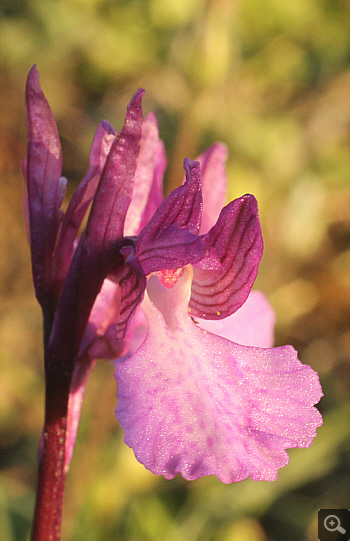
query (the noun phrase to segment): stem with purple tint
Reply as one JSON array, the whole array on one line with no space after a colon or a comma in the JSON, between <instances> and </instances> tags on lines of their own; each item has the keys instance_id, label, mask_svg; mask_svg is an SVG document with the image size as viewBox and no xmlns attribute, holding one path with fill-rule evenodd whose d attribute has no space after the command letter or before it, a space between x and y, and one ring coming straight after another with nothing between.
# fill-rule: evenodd
<instances>
[{"instance_id":1,"label":"stem with purple tint","mask_svg":"<svg viewBox=\"0 0 350 541\"><path fill-rule=\"evenodd\" d=\"M49 368L56 364L58 359L46 359L46 388L45 419L39 455L39 462L37 488L36 504L32 532L32 541L59 541L62 515L63 498L66 478L65 463L65 449L69 392L72 375L71 370L56 371Z\"/></svg>"},{"instance_id":2,"label":"stem with purple tint","mask_svg":"<svg viewBox=\"0 0 350 541\"><path fill-rule=\"evenodd\" d=\"M66 415L56 419L46 420L43 435L44 440L43 444L42 455L39 463L37 495L32 534L32 541L45 541L49 540L56 541L60 540L60 529L62 514L63 496L66 476L64 472L64 447L66 427Z\"/></svg>"},{"instance_id":3,"label":"stem with purple tint","mask_svg":"<svg viewBox=\"0 0 350 541\"><path fill-rule=\"evenodd\" d=\"M45 418L41 441L39 447L39 458L36 503L32 529L31 541L60 541L60 535L64 491L67 472L65 465L65 450L67 429L68 403L76 353L75 338L74 333L70 332L67 326L62 327L65 332L59 336L55 335L54 340L50 340L53 326L54 316L51 306L46 304L43 308L44 342L45 358Z\"/></svg>"}]
</instances>

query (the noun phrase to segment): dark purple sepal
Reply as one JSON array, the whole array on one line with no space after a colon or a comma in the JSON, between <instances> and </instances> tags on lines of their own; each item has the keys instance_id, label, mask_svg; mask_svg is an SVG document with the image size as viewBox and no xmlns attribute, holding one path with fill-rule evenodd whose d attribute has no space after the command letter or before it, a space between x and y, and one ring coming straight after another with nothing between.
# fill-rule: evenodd
<instances>
[{"instance_id":1,"label":"dark purple sepal","mask_svg":"<svg viewBox=\"0 0 350 541\"><path fill-rule=\"evenodd\" d=\"M132 198L134 177L138 158L141 137L142 123L142 98L145 92L141 88L133 97L128 107L123 128L112 145L105 164L93 203L86 230L86 240L90 251L109 254L117 238L122 238L124 226L125 217Z\"/></svg>"},{"instance_id":2,"label":"dark purple sepal","mask_svg":"<svg viewBox=\"0 0 350 541\"><path fill-rule=\"evenodd\" d=\"M77 188L70 201L61 226L55 252L56 262L56 275L58 294L67 273L74 249L74 241L76 240L80 226L88 208L94 198L104 165L112 144L117 134L115 129L107 122L103 120L98 127L95 134L90 154L90 165L86 175Z\"/></svg>"},{"instance_id":3,"label":"dark purple sepal","mask_svg":"<svg viewBox=\"0 0 350 541\"><path fill-rule=\"evenodd\" d=\"M122 274L124 259L119 250L125 245L122 235L125 217L132 195L133 180L135 172L141 135L142 119L142 111L141 102L144 91L140 89L132 99L128 107L124 124L122 130L113 143L107 158L94 199L86 228L81 236L70 265L56 311L52 334L50 340L51 348L65 341L68 333L71 348L70 363L78 352L92 307L106 277L109 273Z\"/></svg>"},{"instance_id":4,"label":"dark purple sepal","mask_svg":"<svg viewBox=\"0 0 350 541\"><path fill-rule=\"evenodd\" d=\"M56 125L51 109L40 87L38 74L34 64L29 73L26 86L26 105L28 132L27 171L27 188L33 279L37 298L42 305L51 302L53 280L52 257L56 241L56 237L61 217L60 209L66 186L66 180L61 178L62 162L61 148Z\"/></svg>"},{"instance_id":5,"label":"dark purple sepal","mask_svg":"<svg viewBox=\"0 0 350 541\"><path fill-rule=\"evenodd\" d=\"M79 279L81 294L79 302L90 305L90 310L106 276L117 269L125 261L119 252L123 245L123 231L125 217L132 197L133 183L140 143L142 123L142 110L141 101L144 94L144 90L139 90L134 96L129 104L123 128L113 143L107 158L93 202L86 229L79 243L81 251L79 269Z\"/></svg>"},{"instance_id":6,"label":"dark purple sepal","mask_svg":"<svg viewBox=\"0 0 350 541\"><path fill-rule=\"evenodd\" d=\"M215 249L222 265L221 269L213 270L205 269L194 266L194 271L189 308L190 315L200 317L204 319L223 319L235 312L246 300L254 282L258 271L258 267L263 251L263 245L256 199L251 195L247 194L224 207L215 226L204 237L209 246Z\"/></svg>"},{"instance_id":7,"label":"dark purple sepal","mask_svg":"<svg viewBox=\"0 0 350 541\"><path fill-rule=\"evenodd\" d=\"M205 255L205 246L202 237L193 234L186 230L181 228L176 224L172 224L166 228L164 232L158 236L153 245L138 254L139 260L146 275L159 271L167 269L176 269L181 268L190 263L195 263L200 261Z\"/></svg>"},{"instance_id":8,"label":"dark purple sepal","mask_svg":"<svg viewBox=\"0 0 350 541\"><path fill-rule=\"evenodd\" d=\"M199 163L186 159L184 165L186 172L186 183L172 191L164 200L149 222L139 235L136 246L136 254L146 275L159 270L180 268L187 264L199 261L205 254L203 241L198 235L201 219L202 201Z\"/></svg>"}]
</instances>

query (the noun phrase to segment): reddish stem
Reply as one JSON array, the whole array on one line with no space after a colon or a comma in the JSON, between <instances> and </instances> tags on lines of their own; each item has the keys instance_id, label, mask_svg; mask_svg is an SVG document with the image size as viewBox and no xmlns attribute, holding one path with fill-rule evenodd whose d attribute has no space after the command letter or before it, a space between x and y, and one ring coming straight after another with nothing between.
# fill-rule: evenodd
<instances>
[{"instance_id":1,"label":"reddish stem","mask_svg":"<svg viewBox=\"0 0 350 541\"><path fill-rule=\"evenodd\" d=\"M79 303L77 299L79 291L77 284L77 275L80 268L78 262L71 272L70 283L63 292L55 312L52 302L42 303L44 326L45 373L46 390L45 421L42 438L39 448L39 462L36 503L32 531L31 541L60 541L60 536L64 491L67 472L65 465L65 454L67 431L68 408L71 385L79 347L93 303L94 299L90 298L90 303ZM79 412L75 412L77 423L79 419ZM96 290L96 296L102 284ZM78 376L84 378L84 372Z\"/></svg>"},{"instance_id":2,"label":"reddish stem","mask_svg":"<svg viewBox=\"0 0 350 541\"><path fill-rule=\"evenodd\" d=\"M68 380L64 386L60 385L47 385L45 423L39 451L39 462L36 504L32 532L32 541L59 541L61 525L63 500L66 477L64 469L65 449L69 387Z\"/></svg>"}]
</instances>

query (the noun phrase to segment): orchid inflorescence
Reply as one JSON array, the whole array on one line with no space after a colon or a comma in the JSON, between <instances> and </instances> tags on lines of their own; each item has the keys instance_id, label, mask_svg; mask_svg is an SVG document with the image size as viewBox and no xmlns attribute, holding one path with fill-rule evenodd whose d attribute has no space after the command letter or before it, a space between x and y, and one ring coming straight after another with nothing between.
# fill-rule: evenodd
<instances>
[{"instance_id":1,"label":"orchid inflorescence","mask_svg":"<svg viewBox=\"0 0 350 541\"><path fill-rule=\"evenodd\" d=\"M257 274L263 248L257 205L254 196L247 194L223 207L226 198L225 145L215 143L195 161L184 159L185 181L163 200L162 181L166 163L164 145L159 138L156 118L152 112L143 120L141 102L144 92L140 89L131 99L120 134L105 120L99 125L93 141L88 172L73 195L64 214L61 208L67 180L61 177L62 157L56 125L48 103L40 87L35 65L28 75L26 95L29 140L26 164L27 192L26 202L35 292L43 311L46 385L46 417L40 448L38 499L33 539L42 539L44 503L54 498L53 508L61 508L64 481L74 449L86 380L96 358L114 359L118 393L117 418L124 431L124 440L134 451L136 458L150 470L169 479L179 474L190 481L205 475L216 475L224 484L243 480L249 476L254 480L275 480L278 469L288 463L287 448L310 446L323 419L314 405L322 396L318 375L308 366L302 364L291 346L273 348L274 313L263 294L251 289ZM52 512L45 525L53 523L59 540L60 511ZM82 221L91 205L86 227L79 237ZM51 486L57 476L61 478L61 485L54 492Z\"/></svg>"}]
</instances>

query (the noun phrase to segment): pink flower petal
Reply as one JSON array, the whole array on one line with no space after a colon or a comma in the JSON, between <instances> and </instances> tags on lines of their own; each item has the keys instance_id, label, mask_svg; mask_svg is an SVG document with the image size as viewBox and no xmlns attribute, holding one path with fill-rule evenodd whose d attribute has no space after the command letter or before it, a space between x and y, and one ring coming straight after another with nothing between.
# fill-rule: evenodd
<instances>
[{"instance_id":1,"label":"pink flower petal","mask_svg":"<svg viewBox=\"0 0 350 541\"><path fill-rule=\"evenodd\" d=\"M256 277L263 250L263 245L256 201L254 196L247 194L224 207L215 226L209 232L206 236L208 247L215 250L221 262L221 268L217 270L208 270L204 268L194 267L194 272L189 309L190 314L194 317L199 317L205 319L222 319L234 313L246 300Z\"/></svg>"},{"instance_id":2,"label":"pink flower petal","mask_svg":"<svg viewBox=\"0 0 350 541\"><path fill-rule=\"evenodd\" d=\"M71 460L72 459L77 436L85 390L87 380L90 373L95 364L95 361L85 355L85 356L77 358L74 369L69 395L68 405L67 424L65 448L64 466L65 472L68 472Z\"/></svg>"},{"instance_id":3,"label":"pink flower petal","mask_svg":"<svg viewBox=\"0 0 350 541\"><path fill-rule=\"evenodd\" d=\"M149 113L145 119L142 126L142 135L138 160L135 176L134 188L132 200L126 216L124 231L124 235L137 235L149 220L163 200L162 180L166 164L166 160L164 146L162 142L159 138L157 121L154 113Z\"/></svg>"},{"instance_id":4,"label":"pink flower petal","mask_svg":"<svg viewBox=\"0 0 350 541\"><path fill-rule=\"evenodd\" d=\"M97 297L90 313L89 320L80 345L79 356L84 355L88 350L90 356L94 358L108 358L103 355L94 354L96 349L93 349L101 336L101 339L110 325L117 322L119 318L120 308L120 286L109 279L105 279L101 289ZM121 348L119 343L118 351L114 351L114 357L117 357Z\"/></svg>"},{"instance_id":5,"label":"pink flower petal","mask_svg":"<svg viewBox=\"0 0 350 541\"><path fill-rule=\"evenodd\" d=\"M114 323L110 324L104 333L96 337L88 351L89 356L98 359L109 359L117 361L130 356L138 349L144 340L147 333L148 325L147 321L140 307L137 307L135 314L132 319L132 324L129 326L124 338L120 340L117 339L118 324Z\"/></svg>"},{"instance_id":6,"label":"pink flower petal","mask_svg":"<svg viewBox=\"0 0 350 541\"><path fill-rule=\"evenodd\" d=\"M274 340L275 312L261 291L252 290L249 295L245 303L233 314L222 320L207 320L199 318L195 318L201 328L231 341L242 345L269 348L273 346Z\"/></svg>"},{"instance_id":7,"label":"pink flower petal","mask_svg":"<svg viewBox=\"0 0 350 541\"><path fill-rule=\"evenodd\" d=\"M152 184L147 203L143 213L141 222L140 227L141 231L147 224L158 208L161 204L163 200L163 178L167 163L165 149L163 142L159 140L156 150L155 165Z\"/></svg>"},{"instance_id":8,"label":"pink flower petal","mask_svg":"<svg viewBox=\"0 0 350 541\"><path fill-rule=\"evenodd\" d=\"M203 211L201 229L201 233L207 233L210 228L214 226L226 201L227 189L227 176L225 167L225 163L227 158L227 146L221 143L216 143L209 148L198 157L201 167L202 179Z\"/></svg>"},{"instance_id":9,"label":"pink flower petal","mask_svg":"<svg viewBox=\"0 0 350 541\"><path fill-rule=\"evenodd\" d=\"M124 440L134 451L137 459L153 472L170 479L180 472L185 479L192 480L205 475L215 475L225 483L243 480L250 476L255 480L274 480L277 476L277 470L289 461L285 448L309 446L316 434L316 429L322 422L319 412L312 406L322 395L317 375L311 368L299 362L292 347L265 349L241 346L202 330L187 316L187 305L190 289L191 275L186 267L174 288L168 289L161 285L156 276L150 277L147 292L153 303L146 296L142 307L150 324L146 339L134 355L124 362L115 364L118 387L117 417L124 430Z\"/></svg>"}]
</instances>

